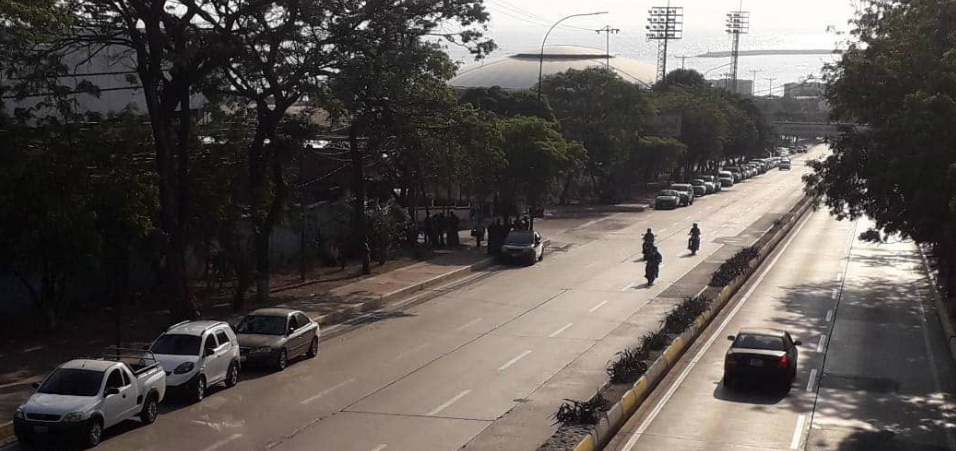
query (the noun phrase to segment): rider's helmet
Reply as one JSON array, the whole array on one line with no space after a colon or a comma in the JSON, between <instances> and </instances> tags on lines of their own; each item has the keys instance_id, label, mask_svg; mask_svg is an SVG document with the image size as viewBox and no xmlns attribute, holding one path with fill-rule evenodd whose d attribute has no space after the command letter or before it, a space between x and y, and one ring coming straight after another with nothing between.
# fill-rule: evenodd
<instances>
[{"instance_id":1,"label":"rider's helmet","mask_svg":"<svg viewBox=\"0 0 956 451\"><path fill-rule=\"evenodd\" d=\"M647 231L647 233L652 233L652 229L650 228L648 228Z\"/></svg>"}]
</instances>

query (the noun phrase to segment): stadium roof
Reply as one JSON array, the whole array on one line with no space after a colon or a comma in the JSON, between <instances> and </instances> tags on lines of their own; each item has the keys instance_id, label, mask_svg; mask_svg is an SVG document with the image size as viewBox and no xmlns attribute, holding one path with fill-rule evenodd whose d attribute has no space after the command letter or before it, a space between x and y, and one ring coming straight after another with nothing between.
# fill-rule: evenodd
<instances>
[{"instance_id":1,"label":"stadium roof","mask_svg":"<svg viewBox=\"0 0 956 451\"><path fill-rule=\"evenodd\" d=\"M468 65L460 69L458 75L448 82L454 87L465 88L498 86L508 89L531 89L537 84L540 54L540 49L533 49L525 52ZM570 69L582 70L591 67L598 66L603 67L608 58L605 50L576 46L551 46L544 49L543 74L548 75L564 72ZM653 84L656 76L656 69L654 65L623 57L610 55L610 67L626 81L643 85Z\"/></svg>"}]
</instances>

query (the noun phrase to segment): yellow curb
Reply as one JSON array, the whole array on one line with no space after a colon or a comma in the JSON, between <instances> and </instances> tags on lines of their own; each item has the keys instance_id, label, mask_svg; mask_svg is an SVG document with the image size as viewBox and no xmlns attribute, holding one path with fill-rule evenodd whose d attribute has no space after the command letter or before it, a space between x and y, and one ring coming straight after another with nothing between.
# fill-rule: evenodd
<instances>
[{"instance_id":1,"label":"yellow curb","mask_svg":"<svg viewBox=\"0 0 956 451\"><path fill-rule=\"evenodd\" d=\"M14 435L14 427L12 422L7 422L7 423L0 425L0 441L4 440Z\"/></svg>"},{"instance_id":2,"label":"yellow curb","mask_svg":"<svg viewBox=\"0 0 956 451\"><path fill-rule=\"evenodd\" d=\"M595 445L593 436L589 433L574 449L573 451L595 451Z\"/></svg>"},{"instance_id":3,"label":"yellow curb","mask_svg":"<svg viewBox=\"0 0 956 451\"><path fill-rule=\"evenodd\" d=\"M664 356L669 366L674 364L680 356L680 354L684 347L684 341L681 337L677 337L668 348L664 351Z\"/></svg>"},{"instance_id":4,"label":"yellow curb","mask_svg":"<svg viewBox=\"0 0 956 451\"><path fill-rule=\"evenodd\" d=\"M647 396L650 390L651 383L647 377L641 377L634 385L631 391L633 393L638 404L644 400Z\"/></svg>"}]
</instances>

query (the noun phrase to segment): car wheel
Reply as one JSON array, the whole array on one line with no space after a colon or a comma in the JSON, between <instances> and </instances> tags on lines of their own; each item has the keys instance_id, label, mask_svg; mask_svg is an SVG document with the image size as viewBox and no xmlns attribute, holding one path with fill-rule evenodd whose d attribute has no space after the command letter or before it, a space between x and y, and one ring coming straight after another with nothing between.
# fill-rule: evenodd
<instances>
[{"instance_id":1,"label":"car wheel","mask_svg":"<svg viewBox=\"0 0 956 451\"><path fill-rule=\"evenodd\" d=\"M88 423L84 441L85 441L84 445L88 448L96 447L100 442L102 438L103 424L101 419L94 417Z\"/></svg>"},{"instance_id":2,"label":"car wheel","mask_svg":"<svg viewBox=\"0 0 956 451\"><path fill-rule=\"evenodd\" d=\"M155 394L150 394L147 399L145 403L139 416L143 424L152 424L156 419L158 415L158 403L157 398Z\"/></svg>"},{"instance_id":3,"label":"car wheel","mask_svg":"<svg viewBox=\"0 0 956 451\"><path fill-rule=\"evenodd\" d=\"M201 374L197 376L193 393L193 402L199 402L203 400L205 396L206 382L205 376Z\"/></svg>"},{"instance_id":4,"label":"car wheel","mask_svg":"<svg viewBox=\"0 0 956 451\"><path fill-rule=\"evenodd\" d=\"M225 382L225 386L228 388L234 387L238 383L239 379L239 366L234 362L230 364Z\"/></svg>"},{"instance_id":5,"label":"car wheel","mask_svg":"<svg viewBox=\"0 0 956 451\"><path fill-rule=\"evenodd\" d=\"M314 336L311 341L311 343L307 353L307 358L313 358L317 355L318 351L319 344L319 340L317 336Z\"/></svg>"},{"instance_id":6,"label":"car wheel","mask_svg":"<svg viewBox=\"0 0 956 451\"><path fill-rule=\"evenodd\" d=\"M277 371L283 371L287 366L288 361L287 360L287 351L283 347L280 352L277 358L275 366Z\"/></svg>"},{"instance_id":7,"label":"car wheel","mask_svg":"<svg viewBox=\"0 0 956 451\"><path fill-rule=\"evenodd\" d=\"M541 255L536 259L540 262L541 261L543 261L544 255L544 251L542 250Z\"/></svg>"}]
</instances>

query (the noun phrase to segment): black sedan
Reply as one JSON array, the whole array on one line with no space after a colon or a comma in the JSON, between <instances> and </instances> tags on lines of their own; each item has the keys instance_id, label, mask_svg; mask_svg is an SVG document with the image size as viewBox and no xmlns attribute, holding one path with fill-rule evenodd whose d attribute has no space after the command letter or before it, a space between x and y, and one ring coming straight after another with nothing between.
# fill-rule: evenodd
<instances>
[{"instance_id":1,"label":"black sedan","mask_svg":"<svg viewBox=\"0 0 956 451\"><path fill-rule=\"evenodd\" d=\"M740 329L737 335L727 337L733 343L725 356L723 384L729 388L739 386L740 381L747 379L769 381L779 385L782 389L789 389L796 375L798 354L797 347L802 343L798 340L793 340L788 332L774 329Z\"/></svg>"},{"instance_id":2,"label":"black sedan","mask_svg":"<svg viewBox=\"0 0 956 451\"><path fill-rule=\"evenodd\" d=\"M680 193L674 190L662 190L655 196L654 209L662 210L677 209L681 202Z\"/></svg>"},{"instance_id":3,"label":"black sedan","mask_svg":"<svg viewBox=\"0 0 956 451\"><path fill-rule=\"evenodd\" d=\"M300 311L280 308L265 308L251 312L235 327L240 349L240 358L243 365L252 364L262 364L280 371L285 369L290 359L300 356L311 358L316 356L318 352L320 331L317 324Z\"/></svg>"}]
</instances>

